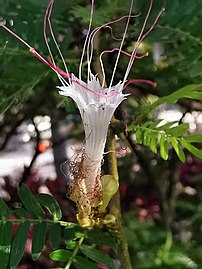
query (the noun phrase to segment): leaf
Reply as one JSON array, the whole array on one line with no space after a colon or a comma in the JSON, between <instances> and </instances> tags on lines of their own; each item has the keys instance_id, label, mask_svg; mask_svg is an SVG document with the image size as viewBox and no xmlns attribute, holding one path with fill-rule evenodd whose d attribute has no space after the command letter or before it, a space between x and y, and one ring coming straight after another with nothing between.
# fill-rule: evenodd
<instances>
[{"instance_id":1,"label":"leaf","mask_svg":"<svg viewBox=\"0 0 202 269\"><path fill-rule=\"evenodd\" d=\"M190 144L184 139L182 139L181 142L182 145L190 152L195 156L199 158L202 158L202 151Z\"/></svg>"},{"instance_id":2,"label":"leaf","mask_svg":"<svg viewBox=\"0 0 202 269\"><path fill-rule=\"evenodd\" d=\"M161 135L160 142L160 154L163 159L166 160L168 159L168 144L167 137L165 136L166 135L162 133Z\"/></svg>"},{"instance_id":3,"label":"leaf","mask_svg":"<svg viewBox=\"0 0 202 269\"><path fill-rule=\"evenodd\" d=\"M110 236L110 234L108 233L101 232L101 231L97 229L93 229L95 230L88 231L87 236L88 240L92 243L93 243L99 246L107 246L111 248L116 251L117 247L116 248L116 243L114 237Z\"/></svg>"},{"instance_id":4,"label":"leaf","mask_svg":"<svg viewBox=\"0 0 202 269\"><path fill-rule=\"evenodd\" d=\"M157 133L152 132L151 135L150 148L152 151L152 152L156 154L157 153L157 149L158 139L159 134Z\"/></svg>"},{"instance_id":5,"label":"leaf","mask_svg":"<svg viewBox=\"0 0 202 269\"><path fill-rule=\"evenodd\" d=\"M138 128L135 134L136 136L136 140L138 144L142 144L143 140L143 136L142 131L140 128Z\"/></svg>"},{"instance_id":6,"label":"leaf","mask_svg":"<svg viewBox=\"0 0 202 269\"><path fill-rule=\"evenodd\" d=\"M42 250L45 243L46 236L46 232L47 226L46 222L42 222L34 225L34 232L32 240L32 259L35 260L40 256Z\"/></svg>"},{"instance_id":7,"label":"leaf","mask_svg":"<svg viewBox=\"0 0 202 269\"><path fill-rule=\"evenodd\" d=\"M17 231L14 238L11 250L10 261L10 267L14 267L18 264L22 257L24 252L26 241L27 241L30 224L30 223L26 221L20 224L19 225Z\"/></svg>"},{"instance_id":8,"label":"leaf","mask_svg":"<svg viewBox=\"0 0 202 269\"><path fill-rule=\"evenodd\" d=\"M99 267L94 263L85 258L84 258L80 256L76 256L76 257L73 262L73 265L78 269L85 269L83 268L90 269L97 269L101 268Z\"/></svg>"},{"instance_id":9,"label":"leaf","mask_svg":"<svg viewBox=\"0 0 202 269\"><path fill-rule=\"evenodd\" d=\"M11 213L9 208L5 202L4 203L3 199L0 199L0 218L3 217L7 219L8 219Z\"/></svg>"},{"instance_id":10,"label":"leaf","mask_svg":"<svg viewBox=\"0 0 202 269\"><path fill-rule=\"evenodd\" d=\"M7 269L7 266L9 262L10 251L11 247L12 231L12 226L11 222L2 221L4 222L0 222L0 263L1 269Z\"/></svg>"},{"instance_id":11,"label":"leaf","mask_svg":"<svg viewBox=\"0 0 202 269\"><path fill-rule=\"evenodd\" d=\"M12 106L15 101L15 99L12 99L12 101L9 97L8 99L0 103L0 115L4 113Z\"/></svg>"},{"instance_id":12,"label":"leaf","mask_svg":"<svg viewBox=\"0 0 202 269\"><path fill-rule=\"evenodd\" d=\"M162 97L155 101L154 103L144 106L142 113L148 113L158 106L162 104L168 103L169 104L175 104L179 99L184 98L187 96L185 95L189 96L188 98L196 99L194 97L194 93L198 92L195 90L200 87L201 87L201 84L190 84L174 92L167 96Z\"/></svg>"},{"instance_id":13,"label":"leaf","mask_svg":"<svg viewBox=\"0 0 202 269\"><path fill-rule=\"evenodd\" d=\"M13 213L15 217L23 219L26 218L27 214L28 216L28 212L23 208L19 208L15 210L14 209Z\"/></svg>"},{"instance_id":14,"label":"leaf","mask_svg":"<svg viewBox=\"0 0 202 269\"><path fill-rule=\"evenodd\" d=\"M46 208L53 217L53 220L56 221L60 220L62 217L62 213L59 205L56 200L55 200L53 196L46 194L38 194L36 195L35 196L36 200L40 203L41 206Z\"/></svg>"},{"instance_id":15,"label":"leaf","mask_svg":"<svg viewBox=\"0 0 202 269\"><path fill-rule=\"evenodd\" d=\"M101 180L103 192L103 199L102 203L99 208L100 213L101 212L104 212L109 203L109 202L114 194L116 193L119 187L119 184L117 180L111 175L105 175L101 177Z\"/></svg>"},{"instance_id":16,"label":"leaf","mask_svg":"<svg viewBox=\"0 0 202 269\"><path fill-rule=\"evenodd\" d=\"M175 137L170 137L170 141L176 153L180 160L184 163L186 159L185 155L182 149L179 144L179 143Z\"/></svg>"},{"instance_id":17,"label":"leaf","mask_svg":"<svg viewBox=\"0 0 202 269\"><path fill-rule=\"evenodd\" d=\"M180 126L173 127L167 130L166 132L167 134L171 134L171 135L176 137L180 137L186 133L189 127L189 124L188 123L184 123L182 124L178 125Z\"/></svg>"},{"instance_id":18,"label":"leaf","mask_svg":"<svg viewBox=\"0 0 202 269\"><path fill-rule=\"evenodd\" d=\"M68 262L69 260L72 256L72 252L67 250L61 249L57 249L59 250L56 250L50 253L50 258L55 261L57 261Z\"/></svg>"},{"instance_id":19,"label":"leaf","mask_svg":"<svg viewBox=\"0 0 202 269\"><path fill-rule=\"evenodd\" d=\"M150 135L151 135L149 130L145 130L143 133L143 143L145 146L149 146L150 142Z\"/></svg>"},{"instance_id":20,"label":"leaf","mask_svg":"<svg viewBox=\"0 0 202 269\"><path fill-rule=\"evenodd\" d=\"M104 264L109 267L115 269L115 267L114 263L112 259L108 254L104 253L101 251L93 247L82 244L80 248L81 252L89 258L99 263Z\"/></svg>"},{"instance_id":21,"label":"leaf","mask_svg":"<svg viewBox=\"0 0 202 269\"><path fill-rule=\"evenodd\" d=\"M195 135L190 135L185 137L184 139L188 142L195 143L202 143L202 135L198 134L193 134Z\"/></svg>"},{"instance_id":22,"label":"leaf","mask_svg":"<svg viewBox=\"0 0 202 269\"><path fill-rule=\"evenodd\" d=\"M25 208L27 209L28 213L32 215L33 217L40 218L42 219L45 213L38 202L34 196L25 184L21 184L23 185L18 189L18 193L21 200Z\"/></svg>"},{"instance_id":23,"label":"leaf","mask_svg":"<svg viewBox=\"0 0 202 269\"><path fill-rule=\"evenodd\" d=\"M51 247L54 249L58 248L59 245L61 240L61 227L59 223L55 223L51 225L49 238Z\"/></svg>"}]
</instances>

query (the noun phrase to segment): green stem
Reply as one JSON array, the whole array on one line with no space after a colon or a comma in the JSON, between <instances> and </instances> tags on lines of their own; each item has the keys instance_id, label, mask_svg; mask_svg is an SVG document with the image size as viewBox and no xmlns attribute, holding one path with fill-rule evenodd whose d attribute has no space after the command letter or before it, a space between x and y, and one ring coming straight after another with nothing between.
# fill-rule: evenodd
<instances>
[{"instance_id":1,"label":"green stem","mask_svg":"<svg viewBox=\"0 0 202 269\"><path fill-rule=\"evenodd\" d=\"M75 223L68 222L62 221L56 221L44 219L2 219L4 220L0 220L0 224L2 222L11 222L13 224L18 224L22 223L26 221L32 223L39 223L43 221L44 222L49 223L47 224L52 224L56 223L60 224L60 225L65 227L75 225Z\"/></svg>"},{"instance_id":2,"label":"green stem","mask_svg":"<svg viewBox=\"0 0 202 269\"><path fill-rule=\"evenodd\" d=\"M132 267L128 250L128 246L122 224L122 219L120 201L120 196L119 189L116 194L112 197L110 204L110 211L109 213L115 217L116 221L116 222L113 228L114 232L114 234L116 237L118 249L118 254L120 258L121 265L121 269L132 269ZM108 151L111 151L108 155L109 172L118 182L119 180L118 169L116 155L116 146L115 137L111 129L110 132L108 139Z\"/></svg>"},{"instance_id":3,"label":"green stem","mask_svg":"<svg viewBox=\"0 0 202 269\"><path fill-rule=\"evenodd\" d=\"M79 250L80 246L81 246L84 239L84 235L79 239L78 244L74 249L71 257L66 265L64 269L69 269L72 264L73 260L76 256Z\"/></svg>"}]
</instances>

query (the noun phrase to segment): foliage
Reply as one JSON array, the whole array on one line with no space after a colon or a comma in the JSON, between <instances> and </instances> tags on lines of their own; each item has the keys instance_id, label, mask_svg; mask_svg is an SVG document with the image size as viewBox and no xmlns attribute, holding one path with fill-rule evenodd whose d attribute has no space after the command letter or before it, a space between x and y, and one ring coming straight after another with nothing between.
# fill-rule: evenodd
<instances>
[{"instance_id":1,"label":"foliage","mask_svg":"<svg viewBox=\"0 0 202 269\"><path fill-rule=\"evenodd\" d=\"M149 269L156 268L175 268L179 269L190 268L199 268L194 260L193 260L191 252L192 248L192 244L186 245L187 244L182 244L174 239L172 233L154 225L154 224L148 221L140 223L138 221L134 222L135 217L133 213L128 213L130 214L125 215L125 222L127 226L126 233L128 238L129 248L131 252L132 261L136 267L136 268L141 269L145 268Z\"/></svg>"},{"instance_id":2,"label":"foliage","mask_svg":"<svg viewBox=\"0 0 202 269\"><path fill-rule=\"evenodd\" d=\"M22 203L22 207L11 211L4 201L0 198L0 230L1 234L0 243L1 247L0 252L0 261L2 269L7 268L8 264L12 268L16 266L20 261L23 255L27 239L30 237L30 229L33 233L32 238L32 259L35 260L40 256L46 241L48 239L52 248L58 250L54 250L50 255L50 258L55 261L66 262L70 269L71 263L77 268L85 265L89 268L98 268L97 263L106 264L110 268L114 269L114 262L110 256L99 249L102 246L107 246L116 252L116 244L113 238L109 234L98 231L89 231L81 230L76 224L63 221L61 221L62 215L59 205L53 197L47 194L39 194L33 195L26 185L23 184L18 190L18 194ZM62 240L64 240L66 249L57 249ZM44 208L49 214L50 218L45 217L45 213ZM64 234L62 238L62 229ZM65 226L65 230L61 228ZM12 232L14 228L16 232Z\"/></svg>"}]
</instances>

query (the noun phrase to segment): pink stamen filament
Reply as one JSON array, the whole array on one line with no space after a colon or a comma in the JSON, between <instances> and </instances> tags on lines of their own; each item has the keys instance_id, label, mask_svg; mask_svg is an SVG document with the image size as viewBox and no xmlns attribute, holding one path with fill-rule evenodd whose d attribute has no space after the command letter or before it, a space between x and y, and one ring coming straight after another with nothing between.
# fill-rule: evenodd
<instances>
[{"instance_id":1,"label":"pink stamen filament","mask_svg":"<svg viewBox=\"0 0 202 269\"><path fill-rule=\"evenodd\" d=\"M136 83L143 83L148 84L155 88L156 86L157 88L157 83L155 82L149 81L151 80L139 79L133 79L135 80L130 80L124 85L123 90L125 90L126 86L127 88L129 84Z\"/></svg>"},{"instance_id":2,"label":"pink stamen filament","mask_svg":"<svg viewBox=\"0 0 202 269\"><path fill-rule=\"evenodd\" d=\"M75 83L80 86L84 89L98 96L108 98L108 97L112 97L118 93L117 89L113 91L112 94L102 94L92 90L87 87L78 81L79 80L72 79L72 75L68 73L65 72L53 64L50 63L42 57L39 53L35 51L35 49L31 47L31 46L15 33L4 25L3 23L0 23L1 28L2 27L16 38L26 46L27 46L32 54L43 63L48 66L57 74L69 79L70 81ZM63 79L63 82L68 86L70 85ZM61 76L60 78L62 79Z\"/></svg>"},{"instance_id":3,"label":"pink stamen filament","mask_svg":"<svg viewBox=\"0 0 202 269\"><path fill-rule=\"evenodd\" d=\"M63 63L66 73L69 73L68 69L63 56L58 44L57 43L52 27L51 20L52 7L53 7L54 0L49 1L51 2L50 8L49 10L48 19L49 29L55 45L59 53Z\"/></svg>"},{"instance_id":4,"label":"pink stamen filament","mask_svg":"<svg viewBox=\"0 0 202 269\"><path fill-rule=\"evenodd\" d=\"M25 41L16 34L11 30L8 28L2 23L0 23L0 27L2 27L7 31L14 36L26 46L30 49L32 49L32 47Z\"/></svg>"},{"instance_id":5,"label":"pink stamen filament","mask_svg":"<svg viewBox=\"0 0 202 269\"><path fill-rule=\"evenodd\" d=\"M87 58L89 63L89 67L91 65L93 54L93 41L95 37L95 36L98 32L99 31L103 28L106 27L108 27L112 29L112 27L108 26L115 23L116 23L124 19L129 17L129 15L124 15L126 16L123 16L113 21L111 21L95 28L91 33L89 37L89 38L87 46ZM139 15L131 15L131 18L134 18L139 16L142 14L137 14ZM102 84L103 86L104 84L104 80Z\"/></svg>"},{"instance_id":6,"label":"pink stamen filament","mask_svg":"<svg viewBox=\"0 0 202 269\"><path fill-rule=\"evenodd\" d=\"M147 15L144 21L142 29L140 33L137 41L133 51L132 54L133 58L132 56L131 58L128 65L123 81L124 84L127 79L127 78L132 66L136 55L139 47L141 43L150 32L151 32L158 21L162 13L165 9L163 7L157 16L151 27L149 29L144 35L142 35L144 30L152 8L153 2L153 0L151 0L150 3L149 9L148 10Z\"/></svg>"},{"instance_id":7,"label":"pink stamen filament","mask_svg":"<svg viewBox=\"0 0 202 269\"><path fill-rule=\"evenodd\" d=\"M103 75L103 83L104 83L105 79L105 74L104 65L102 59L102 55L103 57L104 53L111 53L115 51L119 51L127 56L136 58L137 59L141 59L149 55L149 53L147 52L144 54L140 56L134 55L131 54L123 50L120 50L119 48L115 48L111 50L106 50L101 53L99 59L100 57L100 63ZM104 84L103 85L102 83L102 87L104 87Z\"/></svg>"}]
</instances>

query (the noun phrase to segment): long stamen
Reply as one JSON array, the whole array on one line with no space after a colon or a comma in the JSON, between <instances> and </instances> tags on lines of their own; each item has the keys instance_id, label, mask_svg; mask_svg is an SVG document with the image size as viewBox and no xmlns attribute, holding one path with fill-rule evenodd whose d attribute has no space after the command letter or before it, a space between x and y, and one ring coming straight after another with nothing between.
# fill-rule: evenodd
<instances>
[{"instance_id":1,"label":"long stamen","mask_svg":"<svg viewBox=\"0 0 202 269\"><path fill-rule=\"evenodd\" d=\"M145 54L144 54L140 56L134 55L131 54L123 50L120 50L119 48L115 48L111 50L106 50L101 53L99 58L102 72L103 76L103 80L102 87L104 87L105 78L105 74L104 65L102 59L102 58L105 52L106 53L111 53L115 51L119 51L127 56L132 57L135 59L135 58L137 59L141 59L149 55L147 51Z\"/></svg>"},{"instance_id":2,"label":"long stamen","mask_svg":"<svg viewBox=\"0 0 202 269\"><path fill-rule=\"evenodd\" d=\"M129 11L128 18L125 29L123 36L122 41L119 48L121 50L123 46L123 44L125 40L126 35L130 20L132 11L133 4L133 0L131 0L130 8ZM113 71L111 79L109 86L109 90L110 90L113 83L114 78L116 70L118 63L120 57L121 51L119 51L117 56Z\"/></svg>"},{"instance_id":3,"label":"long stamen","mask_svg":"<svg viewBox=\"0 0 202 269\"><path fill-rule=\"evenodd\" d=\"M0 23L0 27L2 27L7 31L21 42L30 49L32 49L32 47L25 41L21 38L15 33L7 27L2 23Z\"/></svg>"},{"instance_id":4,"label":"long stamen","mask_svg":"<svg viewBox=\"0 0 202 269\"><path fill-rule=\"evenodd\" d=\"M81 80L82 67L83 61L84 56L85 52L86 45L90 34L90 31L92 23L93 16L94 4L94 0L92 0L91 4L90 19L89 25L86 37L83 48L81 57L80 61L79 70L79 79ZM88 71L89 71L89 67L90 68L88 63ZM88 81L89 79L89 72L88 73Z\"/></svg>"},{"instance_id":5,"label":"long stamen","mask_svg":"<svg viewBox=\"0 0 202 269\"><path fill-rule=\"evenodd\" d=\"M44 22L43 33L45 42L49 53L54 66L56 66L52 52L50 48L49 43L47 37L46 31L47 25L46 20L47 22L47 18L51 11L51 6L53 5L53 1L51 0L48 4L44 17Z\"/></svg>"},{"instance_id":6,"label":"long stamen","mask_svg":"<svg viewBox=\"0 0 202 269\"><path fill-rule=\"evenodd\" d=\"M52 9L54 1L55 0L51 0L52 4L51 4L48 16L48 20L50 32L53 39L55 45L59 53L61 58L66 72L69 73L67 66L65 62L65 60L60 49L58 44L57 43L53 30L51 22L51 18L49 17L51 17Z\"/></svg>"},{"instance_id":7,"label":"long stamen","mask_svg":"<svg viewBox=\"0 0 202 269\"><path fill-rule=\"evenodd\" d=\"M93 55L93 41L95 37L95 36L102 28L107 27L111 28L112 29L109 25L116 23L126 18L130 18L129 17L129 15L124 15L126 16L123 16L117 19L104 24L95 28L91 33L88 40L87 49L87 55L90 55L89 60L89 61L90 66L92 61ZM130 17L133 18L137 17L141 15L141 13L137 15L131 15ZM104 85L105 82L103 81L102 85Z\"/></svg>"},{"instance_id":8,"label":"long stamen","mask_svg":"<svg viewBox=\"0 0 202 269\"><path fill-rule=\"evenodd\" d=\"M143 35L143 32L146 26L147 21L149 17L152 8L153 2L153 0L151 0L150 3L149 9L148 10L147 15L144 21L142 29L140 33L137 41L132 53L132 56L136 56L139 46L143 40L153 29L160 17L162 13L165 9L163 7L157 16L155 20L152 25L147 32ZM129 73L133 64L135 57L131 57L131 58L128 65L124 78L123 82L125 83L127 79Z\"/></svg>"},{"instance_id":9,"label":"long stamen","mask_svg":"<svg viewBox=\"0 0 202 269\"><path fill-rule=\"evenodd\" d=\"M123 90L125 90L125 89L129 84L136 83L143 83L148 84L155 88L156 86L157 88L157 83L149 80L141 79L133 79L135 80L130 80L124 85Z\"/></svg>"}]
</instances>

